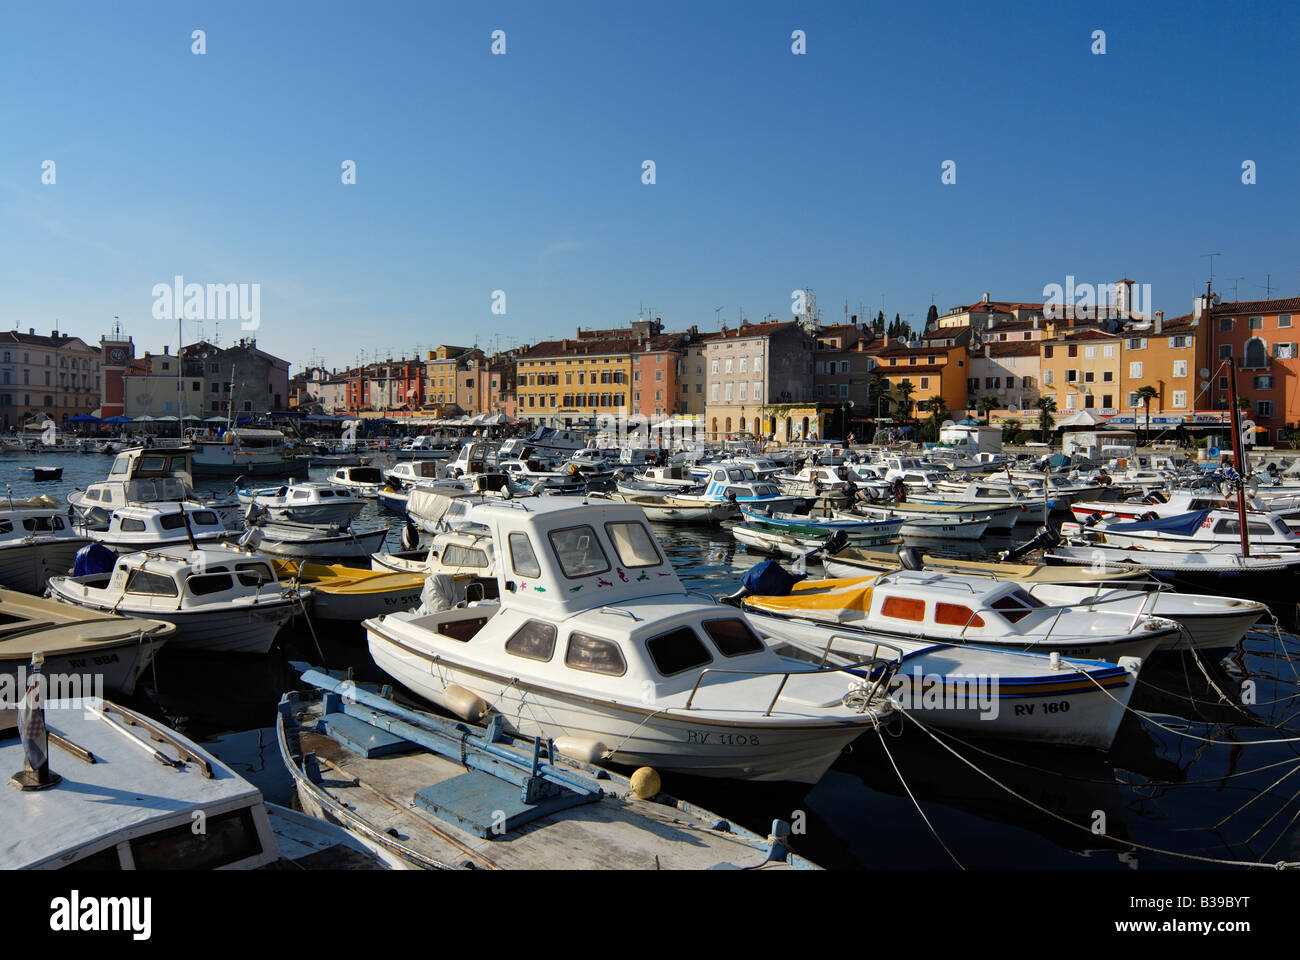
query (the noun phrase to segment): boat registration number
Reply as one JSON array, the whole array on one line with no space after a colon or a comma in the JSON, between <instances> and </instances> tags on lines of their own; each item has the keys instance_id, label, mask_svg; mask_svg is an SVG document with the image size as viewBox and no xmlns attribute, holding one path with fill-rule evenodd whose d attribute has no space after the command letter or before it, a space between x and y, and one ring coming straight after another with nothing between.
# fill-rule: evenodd
<instances>
[{"instance_id":1,"label":"boat registration number","mask_svg":"<svg viewBox=\"0 0 1300 960\"><path fill-rule=\"evenodd\" d=\"M712 744L736 746L742 746L759 745L759 739L757 735L752 735L724 733L716 733L693 730L687 730L687 742L695 744Z\"/></svg>"},{"instance_id":2,"label":"boat registration number","mask_svg":"<svg viewBox=\"0 0 1300 960\"><path fill-rule=\"evenodd\" d=\"M1070 708L1070 701L1061 701L1057 702L1044 702L1040 704L1015 704L1014 712L1016 716L1034 715L1036 705L1040 709L1040 714L1055 714L1068 712Z\"/></svg>"},{"instance_id":3,"label":"boat registration number","mask_svg":"<svg viewBox=\"0 0 1300 960\"><path fill-rule=\"evenodd\" d=\"M94 665L105 665L119 662L119 656L115 654L94 655L94 657L90 658ZM68 663L70 668L84 668L88 665L86 659L82 658L69 658Z\"/></svg>"}]
</instances>

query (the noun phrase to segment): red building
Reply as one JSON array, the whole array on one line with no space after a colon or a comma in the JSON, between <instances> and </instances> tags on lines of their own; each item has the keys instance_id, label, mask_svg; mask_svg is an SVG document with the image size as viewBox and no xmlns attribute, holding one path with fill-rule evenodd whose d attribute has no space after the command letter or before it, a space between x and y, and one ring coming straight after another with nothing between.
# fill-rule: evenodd
<instances>
[{"instance_id":1,"label":"red building","mask_svg":"<svg viewBox=\"0 0 1300 960\"><path fill-rule=\"evenodd\" d=\"M1226 410L1232 401L1229 372L1223 363L1230 362L1236 366L1236 393L1248 403L1251 418L1255 424L1255 443L1282 443L1287 425L1300 421L1300 324L1300 297L1273 300L1225 302L1212 306L1202 321L1207 328L1208 349L1203 363L1210 372L1207 407Z\"/></svg>"}]
</instances>

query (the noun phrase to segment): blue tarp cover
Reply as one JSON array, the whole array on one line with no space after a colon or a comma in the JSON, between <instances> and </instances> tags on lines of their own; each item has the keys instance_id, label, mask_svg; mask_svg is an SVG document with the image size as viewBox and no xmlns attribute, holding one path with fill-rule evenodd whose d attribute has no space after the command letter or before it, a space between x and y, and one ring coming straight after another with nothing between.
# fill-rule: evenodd
<instances>
[{"instance_id":1,"label":"blue tarp cover","mask_svg":"<svg viewBox=\"0 0 1300 960\"><path fill-rule=\"evenodd\" d=\"M117 558L117 554L106 546L98 543L91 543L79 549L75 555L73 571L73 576L84 576L110 572L113 568Z\"/></svg>"},{"instance_id":2,"label":"blue tarp cover","mask_svg":"<svg viewBox=\"0 0 1300 960\"><path fill-rule=\"evenodd\" d=\"M1152 520L1107 525L1106 529L1119 533L1148 531L1190 536L1200 527L1209 513L1209 508L1195 512Z\"/></svg>"},{"instance_id":3,"label":"blue tarp cover","mask_svg":"<svg viewBox=\"0 0 1300 960\"><path fill-rule=\"evenodd\" d=\"M805 578L807 574L792 574L775 561L768 560L755 565L745 575L741 584L752 593L763 596L783 596L789 594L794 584Z\"/></svg>"}]
</instances>

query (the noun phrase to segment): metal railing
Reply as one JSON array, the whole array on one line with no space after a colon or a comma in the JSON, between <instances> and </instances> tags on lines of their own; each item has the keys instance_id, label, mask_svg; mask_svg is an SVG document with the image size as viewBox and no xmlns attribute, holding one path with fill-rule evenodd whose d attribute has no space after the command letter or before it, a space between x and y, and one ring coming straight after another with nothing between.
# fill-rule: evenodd
<instances>
[{"instance_id":1,"label":"metal railing","mask_svg":"<svg viewBox=\"0 0 1300 960\"><path fill-rule=\"evenodd\" d=\"M825 667L825 654L817 669L776 671L709 667L700 671L683 709L690 710L694 699L706 675L711 673L722 674L781 677L781 681L763 714L764 717L770 717L791 676L815 676L864 670L870 685L865 689L853 691L863 697L863 706L858 712L864 712L867 704L876 699L887 685L902 664L903 654L901 649L890 644L876 641L872 657L833 667ZM887 659L878 655L882 648L894 654L894 659ZM827 648L827 654L836 637L832 636Z\"/></svg>"}]
</instances>

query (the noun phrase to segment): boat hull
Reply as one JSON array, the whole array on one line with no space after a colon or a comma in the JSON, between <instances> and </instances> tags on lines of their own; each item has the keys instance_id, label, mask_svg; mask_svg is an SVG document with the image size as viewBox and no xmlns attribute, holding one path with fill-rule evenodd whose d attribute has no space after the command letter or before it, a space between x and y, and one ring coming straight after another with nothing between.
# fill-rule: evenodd
<instances>
[{"instance_id":1,"label":"boat hull","mask_svg":"<svg viewBox=\"0 0 1300 960\"><path fill-rule=\"evenodd\" d=\"M43 594L50 577L67 574L73 565L76 553L81 547L91 542L87 537L68 537L30 544L14 544L0 548L0 586L35 595Z\"/></svg>"},{"instance_id":2,"label":"boat hull","mask_svg":"<svg viewBox=\"0 0 1300 960\"><path fill-rule=\"evenodd\" d=\"M869 724L853 722L822 722L793 725L717 723L681 710L659 711L627 709L562 692L525 688L420 653L390 639L367 625L370 652L379 668L436 705L448 710L447 687L459 686L479 696L504 717L510 732L521 736L576 737L599 741L607 747L606 761L631 766L649 766L703 777L816 784L846 746L869 729Z\"/></svg>"},{"instance_id":3,"label":"boat hull","mask_svg":"<svg viewBox=\"0 0 1300 960\"><path fill-rule=\"evenodd\" d=\"M145 637L98 645L94 648L72 653L46 653L42 670L47 677L65 677L102 676L103 694L132 696L138 681L168 638L156 639ZM29 667L29 658L25 657L17 659L7 658L0 661L0 673L17 678L21 669ZM79 696L95 696L101 691L85 690Z\"/></svg>"}]
</instances>

